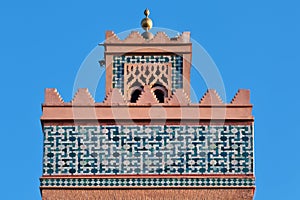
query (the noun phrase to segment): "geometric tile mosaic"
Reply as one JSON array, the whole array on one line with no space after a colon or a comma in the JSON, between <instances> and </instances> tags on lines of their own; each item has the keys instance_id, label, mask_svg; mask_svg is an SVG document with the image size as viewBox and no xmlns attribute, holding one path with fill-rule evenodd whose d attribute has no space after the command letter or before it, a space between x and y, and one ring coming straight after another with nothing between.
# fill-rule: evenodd
<instances>
[{"instance_id":1,"label":"geometric tile mosaic","mask_svg":"<svg viewBox=\"0 0 300 200\"><path fill-rule=\"evenodd\" d=\"M171 69L172 75L172 81L171 79L172 87L172 92L173 92L177 89L181 89L183 86L183 61L182 56L174 55L134 55L130 56L114 56L113 59L112 78L112 82L113 88L117 88L121 90L122 94L124 94L124 64L128 63L133 64L140 64L147 63L151 64L156 63L171 63L172 65Z\"/></svg>"},{"instance_id":2,"label":"geometric tile mosaic","mask_svg":"<svg viewBox=\"0 0 300 200\"><path fill-rule=\"evenodd\" d=\"M159 174L247 174L253 174L253 127L250 125L221 125L223 126L207 125L188 126L182 125L136 125L132 126L114 125L109 126L44 126L44 150L43 175L70 175L75 174L86 175Z\"/></svg>"},{"instance_id":3,"label":"geometric tile mosaic","mask_svg":"<svg viewBox=\"0 0 300 200\"><path fill-rule=\"evenodd\" d=\"M250 187L255 185L254 179L250 178L42 178L40 184L41 187L134 187L138 186L151 187L157 187L161 186L168 187L201 187L218 187L225 186Z\"/></svg>"}]
</instances>

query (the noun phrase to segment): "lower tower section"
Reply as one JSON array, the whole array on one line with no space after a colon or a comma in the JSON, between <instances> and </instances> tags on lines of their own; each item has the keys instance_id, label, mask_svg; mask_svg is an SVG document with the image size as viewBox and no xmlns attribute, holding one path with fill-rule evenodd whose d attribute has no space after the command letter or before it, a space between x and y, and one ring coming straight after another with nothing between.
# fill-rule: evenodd
<instances>
[{"instance_id":1,"label":"lower tower section","mask_svg":"<svg viewBox=\"0 0 300 200\"><path fill-rule=\"evenodd\" d=\"M255 185L253 163L253 118L251 114L252 104L241 104L240 95L244 98L250 93L246 90L240 90L235 97L236 101L229 104L221 104L217 106L209 106L203 101L198 104L189 104L169 102L162 104L122 104L114 105L108 102L90 104L81 101L81 104L74 105L62 102L46 102L43 106L43 113L42 120L44 136L44 149L43 174L40 187L43 199L253 199ZM58 95L54 89L46 89L46 101L55 99L48 96ZM84 96L89 97L88 90L80 90L73 101ZM224 113L223 120L217 118L210 120L212 113ZM88 115L92 110L96 115L95 119L81 118ZM213 95L214 91L210 90L205 94L203 99ZM131 120L124 114L115 115L116 110L120 113L130 113ZM177 96L178 102L184 102L181 97ZM153 116L153 113L165 113Z\"/></svg>"}]
</instances>

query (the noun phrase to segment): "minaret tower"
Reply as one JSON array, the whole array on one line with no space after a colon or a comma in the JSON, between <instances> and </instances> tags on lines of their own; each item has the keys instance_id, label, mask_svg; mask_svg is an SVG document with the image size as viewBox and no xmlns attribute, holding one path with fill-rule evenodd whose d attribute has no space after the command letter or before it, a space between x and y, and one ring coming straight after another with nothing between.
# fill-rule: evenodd
<instances>
[{"instance_id":1,"label":"minaret tower","mask_svg":"<svg viewBox=\"0 0 300 200\"><path fill-rule=\"evenodd\" d=\"M95 102L87 89L79 89L71 102L64 102L56 89L49 88L45 90L45 99L42 106L43 112L41 119L44 137L43 173L40 186L42 198L46 200L62 199L66 200L85 199L234 199L253 199L255 187L254 180L254 163L253 129L254 121L249 90L239 90L230 103L224 103L215 90L209 88L200 101L196 103L190 102L190 76L192 49L189 31L171 39L163 32L151 33L152 21L149 17L150 12L147 8L144 12L146 16L140 23L145 32L132 32L122 41L113 31L106 31L105 46L106 96L103 102Z\"/></svg>"}]
</instances>

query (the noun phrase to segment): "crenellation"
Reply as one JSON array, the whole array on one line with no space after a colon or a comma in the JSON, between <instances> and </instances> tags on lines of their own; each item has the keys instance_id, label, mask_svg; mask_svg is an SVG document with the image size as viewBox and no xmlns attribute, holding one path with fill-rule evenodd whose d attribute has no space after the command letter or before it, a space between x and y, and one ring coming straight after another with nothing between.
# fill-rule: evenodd
<instances>
[{"instance_id":1,"label":"crenellation","mask_svg":"<svg viewBox=\"0 0 300 200\"><path fill-rule=\"evenodd\" d=\"M87 88L79 88L71 102L73 106L74 105L90 105L95 103L95 101L93 97L91 95Z\"/></svg>"},{"instance_id":2,"label":"crenellation","mask_svg":"<svg viewBox=\"0 0 300 200\"><path fill-rule=\"evenodd\" d=\"M250 104L250 90L243 89L239 89L230 103L230 104L237 105Z\"/></svg>"},{"instance_id":3,"label":"crenellation","mask_svg":"<svg viewBox=\"0 0 300 200\"><path fill-rule=\"evenodd\" d=\"M108 105L117 105L136 106L142 103L133 103L127 102L122 94L121 90L117 88L112 88L108 94L104 98L103 102L96 102L92 96L89 92L87 88L79 88L75 94L71 102L64 102L61 96L56 88L45 88L45 97L43 105L46 106L56 106L54 105L60 106L64 105L69 106L70 104L77 105L79 104L84 105ZM183 89L176 89L163 105L164 106L172 105L176 105L207 106L213 106L217 105L232 106L247 106L252 105L250 101L250 90L244 89L239 89L233 98L229 103L224 103L218 94L216 90L210 89L204 94L199 103L192 102L188 96ZM150 86L146 86L142 94L143 94L149 98L151 97L151 94L155 99L154 103L158 103L157 99L156 99ZM152 98L144 100L148 103L152 101ZM141 94L140 97L141 100Z\"/></svg>"},{"instance_id":4,"label":"crenellation","mask_svg":"<svg viewBox=\"0 0 300 200\"><path fill-rule=\"evenodd\" d=\"M116 42L120 42L121 41L113 31L109 30L110 31L106 31L105 36L105 42L107 43Z\"/></svg>"},{"instance_id":5,"label":"crenellation","mask_svg":"<svg viewBox=\"0 0 300 200\"><path fill-rule=\"evenodd\" d=\"M224 104L222 100L218 94L216 90L212 89L208 89L207 91L201 99L200 102L201 105L211 105Z\"/></svg>"},{"instance_id":6,"label":"crenellation","mask_svg":"<svg viewBox=\"0 0 300 200\"><path fill-rule=\"evenodd\" d=\"M189 98L186 94L183 89L178 89L176 90L175 90L174 94L169 98L167 103L170 105L189 105L191 102Z\"/></svg>"},{"instance_id":7,"label":"crenellation","mask_svg":"<svg viewBox=\"0 0 300 200\"><path fill-rule=\"evenodd\" d=\"M142 43L153 44L175 44L179 45L181 43L190 43L190 32L184 32L181 34L175 37L170 37L164 32L160 32L160 31L155 34L152 39L145 39L142 35L142 34L137 31L133 31L129 33L129 34L126 38L122 40L112 31L106 31L106 39L105 44L111 45L114 44L138 44Z\"/></svg>"},{"instance_id":8,"label":"crenellation","mask_svg":"<svg viewBox=\"0 0 300 200\"><path fill-rule=\"evenodd\" d=\"M112 105L119 104L123 105L128 103L127 102L121 92L118 88L113 88L106 96L103 102L103 104L107 104Z\"/></svg>"},{"instance_id":9,"label":"crenellation","mask_svg":"<svg viewBox=\"0 0 300 200\"><path fill-rule=\"evenodd\" d=\"M144 43L146 41L141 34L137 31L133 31L123 40L118 40L121 41L124 43Z\"/></svg>"},{"instance_id":10,"label":"crenellation","mask_svg":"<svg viewBox=\"0 0 300 200\"><path fill-rule=\"evenodd\" d=\"M45 90L45 94L44 105L60 105L64 104L64 102L62 98L58 92L56 88L46 88Z\"/></svg>"}]
</instances>

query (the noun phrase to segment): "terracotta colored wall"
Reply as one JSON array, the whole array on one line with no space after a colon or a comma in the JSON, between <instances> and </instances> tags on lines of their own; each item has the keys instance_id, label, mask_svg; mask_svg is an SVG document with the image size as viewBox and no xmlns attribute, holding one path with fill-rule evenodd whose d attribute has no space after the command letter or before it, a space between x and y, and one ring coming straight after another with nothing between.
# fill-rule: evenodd
<instances>
[{"instance_id":1,"label":"terracotta colored wall","mask_svg":"<svg viewBox=\"0 0 300 200\"><path fill-rule=\"evenodd\" d=\"M150 200L151 199L176 199L180 200L187 199L191 200L195 199L200 200L251 200L253 195L253 189L183 189L176 189L162 190L156 189L134 190L93 190L95 189L87 190L60 190L58 189L54 190L50 190L44 189L42 193L43 200L91 200L98 199L96 200L113 199L120 199L124 200L129 199L131 200L136 199Z\"/></svg>"}]
</instances>

